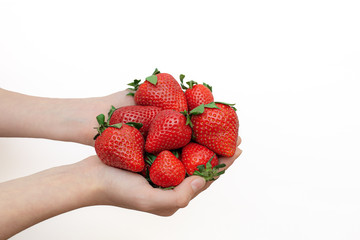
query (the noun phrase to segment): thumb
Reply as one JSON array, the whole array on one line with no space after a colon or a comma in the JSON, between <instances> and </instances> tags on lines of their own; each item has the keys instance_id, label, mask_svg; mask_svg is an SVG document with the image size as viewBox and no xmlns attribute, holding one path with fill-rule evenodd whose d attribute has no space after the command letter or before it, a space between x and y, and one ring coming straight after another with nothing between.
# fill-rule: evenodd
<instances>
[{"instance_id":1,"label":"thumb","mask_svg":"<svg viewBox=\"0 0 360 240\"><path fill-rule=\"evenodd\" d=\"M191 199L192 199L202 191L202 190L205 186L206 182L204 178L197 176L193 176L186 178L183 182L174 189L175 194L176 192L178 207L183 207L187 206Z\"/></svg>"},{"instance_id":2,"label":"thumb","mask_svg":"<svg viewBox=\"0 0 360 240\"><path fill-rule=\"evenodd\" d=\"M193 177L194 179L193 178L190 184L194 193L196 194L197 193L205 186L206 182L204 178L202 177Z\"/></svg>"}]
</instances>

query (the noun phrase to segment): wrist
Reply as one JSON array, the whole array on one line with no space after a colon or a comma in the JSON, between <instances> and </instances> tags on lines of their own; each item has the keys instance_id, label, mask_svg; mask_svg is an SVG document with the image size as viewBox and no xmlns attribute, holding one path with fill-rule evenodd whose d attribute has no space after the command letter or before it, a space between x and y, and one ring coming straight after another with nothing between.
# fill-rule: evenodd
<instances>
[{"instance_id":1,"label":"wrist","mask_svg":"<svg viewBox=\"0 0 360 240\"><path fill-rule=\"evenodd\" d=\"M70 181L74 183L74 189L76 190L75 194L75 198L79 200L76 208L102 204L101 194L103 187L99 178L99 170L98 170L102 163L97 159L97 156L91 156L79 162L69 165L65 166L72 180Z\"/></svg>"},{"instance_id":2,"label":"wrist","mask_svg":"<svg viewBox=\"0 0 360 240\"><path fill-rule=\"evenodd\" d=\"M74 134L75 137L77 137L76 142L92 146L94 145L94 137L97 133L96 127L98 127L98 124L96 120L96 116L100 114L107 114L112 105L117 108L123 107L124 106L135 105L134 99L132 96L128 96L129 90L123 90L125 91L120 91L113 94L102 97L85 99L83 109L81 114L80 119L83 119L82 122L78 122L78 130L79 134Z\"/></svg>"}]
</instances>

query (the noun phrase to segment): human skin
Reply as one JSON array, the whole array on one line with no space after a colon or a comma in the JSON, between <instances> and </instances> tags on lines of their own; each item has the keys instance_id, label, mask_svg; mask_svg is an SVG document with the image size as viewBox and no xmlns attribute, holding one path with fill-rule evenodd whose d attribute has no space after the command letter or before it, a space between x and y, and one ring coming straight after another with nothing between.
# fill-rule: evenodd
<instances>
[{"instance_id":1,"label":"human skin","mask_svg":"<svg viewBox=\"0 0 360 240\"><path fill-rule=\"evenodd\" d=\"M44 220L69 211L87 206L102 205L109 205L141 211L162 216L171 216L179 209L187 206L192 199L212 184L212 182L205 182L203 178L196 176L188 177L179 185L172 190L164 190L151 187L141 175L124 170L107 166L100 161L97 156L92 156L73 164L51 168L32 175L0 183L0 239L6 239L27 228ZM97 125L95 116L100 113L106 113L111 105L118 107L134 104L132 97L126 95L127 91L121 91L105 97L81 99L59 99L35 97L0 89L0 137L31 137L74 142L93 146L94 142L93 137L97 132L93 127ZM235 155L229 158L219 158L219 162L226 164L226 170L242 152L238 147ZM238 146L242 141L238 137Z\"/></svg>"}]
</instances>

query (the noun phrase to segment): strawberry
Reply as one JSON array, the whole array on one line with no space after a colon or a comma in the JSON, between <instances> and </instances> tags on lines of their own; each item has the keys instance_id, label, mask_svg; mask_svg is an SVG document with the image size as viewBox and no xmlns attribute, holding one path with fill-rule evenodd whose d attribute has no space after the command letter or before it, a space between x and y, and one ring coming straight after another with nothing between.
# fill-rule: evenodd
<instances>
[{"instance_id":1,"label":"strawberry","mask_svg":"<svg viewBox=\"0 0 360 240\"><path fill-rule=\"evenodd\" d=\"M150 126L148 134L145 145L145 152L156 154L164 150L169 150L181 148L190 142L191 138L192 131L190 126L186 124L187 120L185 116L177 111L171 110L163 110L155 117Z\"/></svg>"},{"instance_id":2,"label":"strawberry","mask_svg":"<svg viewBox=\"0 0 360 240\"><path fill-rule=\"evenodd\" d=\"M236 148L236 143L238 135L239 123L237 115L234 108L228 104L220 103L212 103L205 105L201 105L190 112L191 118L191 123L193 131L193 139L198 143L205 146L219 155L229 157L233 156L235 152Z\"/></svg>"},{"instance_id":3,"label":"strawberry","mask_svg":"<svg viewBox=\"0 0 360 240\"><path fill-rule=\"evenodd\" d=\"M136 104L146 106L155 106L159 107L163 109L172 109L179 112L186 111L187 109L187 104L186 100L185 95L180 86L173 76L167 73L161 73L156 69L152 76L148 76L145 81L141 85L138 79L133 81L135 82L128 84L134 88L130 90L136 91L133 95Z\"/></svg>"},{"instance_id":4,"label":"strawberry","mask_svg":"<svg viewBox=\"0 0 360 240\"><path fill-rule=\"evenodd\" d=\"M214 152L208 149L208 148L197 143L192 142L183 147L182 150L181 161L182 161L186 169L186 171L189 175L193 175L195 171L196 171L200 170L197 168L199 165L206 165L206 164L212 157L211 166L213 167L219 164L218 158Z\"/></svg>"},{"instance_id":5,"label":"strawberry","mask_svg":"<svg viewBox=\"0 0 360 240\"><path fill-rule=\"evenodd\" d=\"M101 113L97 118L99 124L98 133L95 137L95 149L98 156L103 163L110 166L127 170L134 172L138 172L142 171L145 165L144 156L143 157L144 149L144 139L142 135L138 129L133 126L130 126L122 123L111 125L107 122L105 122L105 116ZM140 125L132 124L138 127L141 127L141 123Z\"/></svg>"},{"instance_id":6,"label":"strawberry","mask_svg":"<svg viewBox=\"0 0 360 240\"><path fill-rule=\"evenodd\" d=\"M186 173L185 167L181 161L172 154L169 150L165 150L160 152L151 166L149 171L149 175L152 182L158 186L165 188L176 186L180 184L184 180Z\"/></svg>"},{"instance_id":7,"label":"strawberry","mask_svg":"<svg viewBox=\"0 0 360 240\"><path fill-rule=\"evenodd\" d=\"M137 105L133 106L127 106L116 109L112 107L113 112L110 119L109 124L111 125L119 123L125 123L132 122L141 123L144 125L138 130L143 134L144 138L146 138L150 124L154 118L162 109L158 107L152 106L140 106Z\"/></svg>"},{"instance_id":8,"label":"strawberry","mask_svg":"<svg viewBox=\"0 0 360 240\"><path fill-rule=\"evenodd\" d=\"M186 76L182 74L180 76L181 86L185 91L185 95L187 102L188 106L188 110L190 111L195 108L202 104L208 104L215 101L212 93L212 87L206 83L200 84L192 80L188 82L185 83L187 83L189 87L187 87L183 84L183 80Z\"/></svg>"}]
</instances>

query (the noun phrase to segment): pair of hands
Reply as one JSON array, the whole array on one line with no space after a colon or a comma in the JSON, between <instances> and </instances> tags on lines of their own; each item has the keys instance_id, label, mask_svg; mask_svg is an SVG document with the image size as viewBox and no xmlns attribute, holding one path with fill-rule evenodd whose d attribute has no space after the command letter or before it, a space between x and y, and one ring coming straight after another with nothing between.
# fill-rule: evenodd
<instances>
[{"instance_id":1,"label":"pair of hands","mask_svg":"<svg viewBox=\"0 0 360 240\"><path fill-rule=\"evenodd\" d=\"M19 232L41 221L78 208L95 205L111 205L150 213L162 216L169 216L173 214L180 208L187 206L192 199L210 186L213 182L205 182L203 178L198 176L187 177L180 185L171 190L155 189L139 174L107 166L101 162L97 156L91 156L83 160L73 164L53 168L25 177L5 182L0 184L0 211L3 215L0 219L0 239L6 239ZM98 132L93 128L97 126L96 116L101 113L107 113L111 105L117 107L135 105L133 97L126 95L128 91L121 91L104 97L80 99L61 99L34 97L0 89L0 137L19 137L42 138L63 141L69 141L94 146L93 136ZM226 164L225 170L239 157L242 151L237 148L234 156L229 158L221 157L218 162ZM240 136L237 141L238 147L241 143Z\"/></svg>"},{"instance_id":2,"label":"pair of hands","mask_svg":"<svg viewBox=\"0 0 360 240\"><path fill-rule=\"evenodd\" d=\"M165 190L154 188L148 184L145 178L138 174L133 173L124 170L113 168L101 163L97 156L93 156L84 160L84 164L92 165L86 168L92 168L96 171L95 175L100 177L95 181L100 183L101 194L96 194L101 197L98 203L111 205L148 212L154 214L164 216L169 216L173 214L180 208L186 207L193 198L210 186L214 182L205 182L203 178L198 176L192 176L187 178L179 185L172 190ZM95 112L91 114L93 119L91 122L91 127L96 126L95 116L100 113L106 113L111 105L120 106L135 105L133 97L126 96L127 91L122 91L106 97L102 98L103 103L94 108ZM233 157L219 157L219 163L223 163L227 166L223 169L229 168L242 152L238 147ZM238 136L237 147L241 142L241 138ZM91 141L89 145L93 145L95 141ZM93 131L93 136L97 133ZM88 136L87 139L92 136Z\"/></svg>"}]
</instances>

